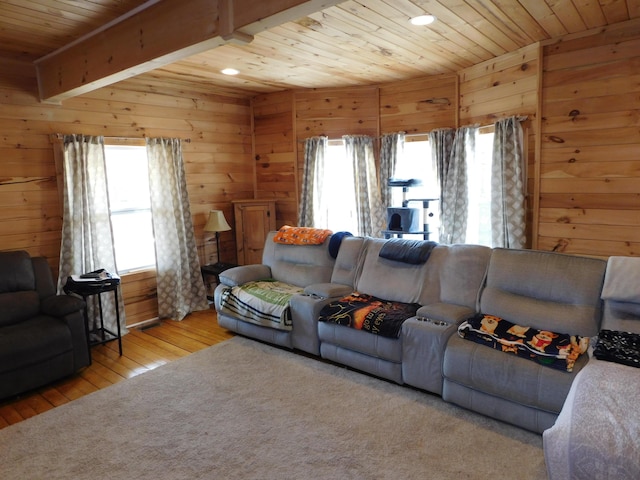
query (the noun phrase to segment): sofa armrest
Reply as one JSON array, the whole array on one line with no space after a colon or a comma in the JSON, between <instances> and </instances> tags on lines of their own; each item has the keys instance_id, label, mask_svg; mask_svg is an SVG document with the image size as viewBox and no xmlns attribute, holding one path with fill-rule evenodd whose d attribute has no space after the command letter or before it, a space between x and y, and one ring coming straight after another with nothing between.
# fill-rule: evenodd
<instances>
[{"instance_id":1,"label":"sofa armrest","mask_svg":"<svg viewBox=\"0 0 640 480\"><path fill-rule=\"evenodd\" d=\"M261 264L255 264L253 265L245 265L231 268L223 272L219 275L220 283L227 286L231 286L242 285L248 282L267 279L271 278L271 270L269 266Z\"/></svg>"},{"instance_id":2,"label":"sofa armrest","mask_svg":"<svg viewBox=\"0 0 640 480\"><path fill-rule=\"evenodd\" d=\"M85 302L82 300L76 297L68 295L53 295L42 300L41 305L41 310L43 314L61 318L69 314L83 310L85 306Z\"/></svg>"},{"instance_id":3,"label":"sofa armrest","mask_svg":"<svg viewBox=\"0 0 640 480\"><path fill-rule=\"evenodd\" d=\"M353 287L348 285L329 283L322 283L318 284L315 284L305 287L304 292L305 294L325 298L342 297L351 293L354 291Z\"/></svg>"},{"instance_id":4,"label":"sofa armrest","mask_svg":"<svg viewBox=\"0 0 640 480\"><path fill-rule=\"evenodd\" d=\"M465 306L464 306L439 302L420 307L416 313L416 316L429 318L446 322L452 324L458 324L465 320L476 313L475 310Z\"/></svg>"}]
</instances>

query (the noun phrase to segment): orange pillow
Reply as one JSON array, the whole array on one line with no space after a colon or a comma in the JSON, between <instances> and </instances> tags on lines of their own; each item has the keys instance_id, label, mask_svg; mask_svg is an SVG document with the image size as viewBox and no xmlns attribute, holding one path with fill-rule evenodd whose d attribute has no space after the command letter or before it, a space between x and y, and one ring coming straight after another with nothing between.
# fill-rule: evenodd
<instances>
[{"instance_id":1,"label":"orange pillow","mask_svg":"<svg viewBox=\"0 0 640 480\"><path fill-rule=\"evenodd\" d=\"M296 245L320 245L332 234L331 230L306 227L295 227L284 225L272 239L276 243Z\"/></svg>"}]
</instances>

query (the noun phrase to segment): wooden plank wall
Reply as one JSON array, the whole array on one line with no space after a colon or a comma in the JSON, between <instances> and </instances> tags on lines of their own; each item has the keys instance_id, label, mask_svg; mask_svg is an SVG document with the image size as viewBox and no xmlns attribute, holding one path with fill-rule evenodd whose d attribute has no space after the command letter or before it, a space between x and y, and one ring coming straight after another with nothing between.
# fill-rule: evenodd
<instances>
[{"instance_id":1,"label":"wooden plank wall","mask_svg":"<svg viewBox=\"0 0 640 480\"><path fill-rule=\"evenodd\" d=\"M409 134L427 133L435 129L456 126L456 112L457 106L456 93L457 79L456 75L439 75L380 86L380 108L379 112L381 133L391 133L403 131Z\"/></svg>"},{"instance_id":2,"label":"wooden plank wall","mask_svg":"<svg viewBox=\"0 0 640 480\"><path fill-rule=\"evenodd\" d=\"M58 269L62 218L52 145L48 136L57 133L78 133L122 137L164 136L191 139L183 147L186 173L195 230L201 256L209 261L215 260L215 241L208 239L204 248L203 227L210 209L222 209L230 225L235 224L230 200L251 197L254 191L251 157L251 119L250 100L225 93L214 94L209 87L156 81L152 75L146 75L66 101L60 106L39 103L33 68L15 63L0 71L0 156L0 250L26 249L31 255L41 255L47 258L55 275ZM154 272L140 272L122 277L128 325L156 317L158 313ZM222 259L235 262L235 241L234 232L222 232Z\"/></svg>"},{"instance_id":3,"label":"wooden plank wall","mask_svg":"<svg viewBox=\"0 0 640 480\"><path fill-rule=\"evenodd\" d=\"M265 95L260 95L253 98L254 145L254 158L256 173L256 199L276 199L276 228L286 225L297 225L297 218L298 184L297 179L295 139L293 116L293 90Z\"/></svg>"},{"instance_id":4,"label":"wooden plank wall","mask_svg":"<svg viewBox=\"0 0 640 480\"><path fill-rule=\"evenodd\" d=\"M545 47L543 82L539 228L537 241L540 249L605 257L611 255L640 255L640 32L636 21L603 30L599 35L562 41Z\"/></svg>"}]
</instances>

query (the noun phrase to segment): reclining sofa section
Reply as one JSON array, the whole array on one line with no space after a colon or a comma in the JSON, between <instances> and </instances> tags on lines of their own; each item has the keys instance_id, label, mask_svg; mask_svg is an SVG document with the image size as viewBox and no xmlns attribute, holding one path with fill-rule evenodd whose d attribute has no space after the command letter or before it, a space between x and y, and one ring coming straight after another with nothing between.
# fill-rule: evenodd
<instances>
[{"instance_id":1,"label":"reclining sofa section","mask_svg":"<svg viewBox=\"0 0 640 480\"><path fill-rule=\"evenodd\" d=\"M386 255L389 243L411 247L412 240L343 237L334 259L336 247L329 238L320 246L274 244L272 231L266 240L262 265L239 266L224 272L214 295L219 325L235 332L284 347L300 350L402 384L406 384L441 395L445 400L539 433L552 425L561 409L573 379L587 361L587 354L578 359L572 372L560 371L461 338L456 331L463 321L481 312L502 317L518 324L565 334L589 337L597 335L600 328L600 296L606 261L539 251L496 249L475 245L432 245L426 261ZM232 288L257 280L280 281L299 288L289 299L290 329L271 328L222 307L223 296ZM335 322L325 321L325 307L353 293L415 306L416 313L402 323L397 337L385 336Z\"/></svg>"},{"instance_id":2,"label":"reclining sofa section","mask_svg":"<svg viewBox=\"0 0 640 480\"><path fill-rule=\"evenodd\" d=\"M480 312L508 320L512 323L546 331L551 335L564 334L586 337L596 336L600 328L601 314L600 296L606 264L603 260L545 252L525 250L493 249L485 285L481 292ZM443 369L444 376L443 399L484 414L540 433L552 425L560 412L573 380L588 361L588 355L581 354L571 372L558 370L462 339L452 335L445 350Z\"/></svg>"}]
</instances>

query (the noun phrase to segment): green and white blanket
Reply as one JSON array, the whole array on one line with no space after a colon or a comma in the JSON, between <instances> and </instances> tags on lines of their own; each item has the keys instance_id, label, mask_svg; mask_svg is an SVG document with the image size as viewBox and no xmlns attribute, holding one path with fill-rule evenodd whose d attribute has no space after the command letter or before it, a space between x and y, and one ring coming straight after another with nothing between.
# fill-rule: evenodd
<instances>
[{"instance_id":1,"label":"green and white blanket","mask_svg":"<svg viewBox=\"0 0 640 480\"><path fill-rule=\"evenodd\" d=\"M225 288L221 295L221 311L233 317L239 317L248 322L281 330L292 330L292 325L289 301L294 294L304 292L301 288L277 281L271 280L263 280L245 283L244 285Z\"/></svg>"}]
</instances>

